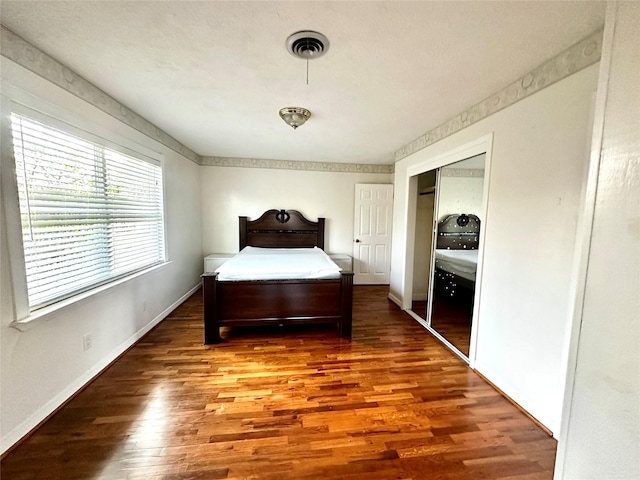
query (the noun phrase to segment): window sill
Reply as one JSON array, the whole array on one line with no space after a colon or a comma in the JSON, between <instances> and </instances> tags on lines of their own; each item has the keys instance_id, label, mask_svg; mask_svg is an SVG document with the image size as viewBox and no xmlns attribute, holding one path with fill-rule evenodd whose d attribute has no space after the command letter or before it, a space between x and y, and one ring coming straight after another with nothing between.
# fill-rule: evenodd
<instances>
[{"instance_id":1,"label":"window sill","mask_svg":"<svg viewBox=\"0 0 640 480\"><path fill-rule=\"evenodd\" d=\"M12 321L9 326L23 332L29 330L38 324L49 319L49 317L72 305L79 303L122 285L134 279L169 265L172 261L168 261L137 272L133 274L95 288L43 308L36 310L23 319Z\"/></svg>"}]
</instances>

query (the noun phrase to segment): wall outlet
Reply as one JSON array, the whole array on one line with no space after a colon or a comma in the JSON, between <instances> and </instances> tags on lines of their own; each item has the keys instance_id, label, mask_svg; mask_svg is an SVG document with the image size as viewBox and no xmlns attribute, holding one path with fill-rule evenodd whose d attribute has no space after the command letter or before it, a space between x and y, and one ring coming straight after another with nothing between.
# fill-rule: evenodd
<instances>
[{"instance_id":1,"label":"wall outlet","mask_svg":"<svg viewBox=\"0 0 640 480\"><path fill-rule=\"evenodd\" d=\"M86 334L85 334L82 339L83 341L83 351L85 351L89 350L92 346L92 337L90 333Z\"/></svg>"},{"instance_id":2,"label":"wall outlet","mask_svg":"<svg viewBox=\"0 0 640 480\"><path fill-rule=\"evenodd\" d=\"M147 303L145 300L142 304L142 311L145 312L146 312L147 308Z\"/></svg>"}]
</instances>

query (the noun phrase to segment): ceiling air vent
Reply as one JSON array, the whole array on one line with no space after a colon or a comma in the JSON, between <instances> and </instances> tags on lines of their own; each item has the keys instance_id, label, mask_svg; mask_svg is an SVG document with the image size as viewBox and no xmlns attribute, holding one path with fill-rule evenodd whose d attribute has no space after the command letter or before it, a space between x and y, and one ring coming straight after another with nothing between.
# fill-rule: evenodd
<instances>
[{"instance_id":1,"label":"ceiling air vent","mask_svg":"<svg viewBox=\"0 0 640 480\"><path fill-rule=\"evenodd\" d=\"M329 48L329 41L323 34L313 31L299 31L289 36L286 41L287 50L295 57L307 60L318 58L325 54Z\"/></svg>"}]
</instances>

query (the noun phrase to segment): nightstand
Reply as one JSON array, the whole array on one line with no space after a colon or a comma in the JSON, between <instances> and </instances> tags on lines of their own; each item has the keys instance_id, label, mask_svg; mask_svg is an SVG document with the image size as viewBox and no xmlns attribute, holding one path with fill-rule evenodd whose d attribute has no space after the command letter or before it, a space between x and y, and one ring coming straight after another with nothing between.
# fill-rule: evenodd
<instances>
[{"instance_id":1,"label":"nightstand","mask_svg":"<svg viewBox=\"0 0 640 480\"><path fill-rule=\"evenodd\" d=\"M230 258L236 254L212 253L214 254L207 255L204 259L204 273L211 273L213 272Z\"/></svg>"},{"instance_id":2,"label":"nightstand","mask_svg":"<svg viewBox=\"0 0 640 480\"><path fill-rule=\"evenodd\" d=\"M352 272L353 270L352 257L346 254L329 254L329 257L340 267L342 271L347 272Z\"/></svg>"}]
</instances>

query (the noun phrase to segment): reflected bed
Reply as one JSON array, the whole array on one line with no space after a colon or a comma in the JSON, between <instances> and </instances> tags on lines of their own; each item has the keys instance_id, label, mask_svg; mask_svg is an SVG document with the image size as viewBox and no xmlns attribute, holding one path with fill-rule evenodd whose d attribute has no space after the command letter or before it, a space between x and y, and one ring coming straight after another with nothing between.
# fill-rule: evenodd
<instances>
[{"instance_id":1,"label":"reflected bed","mask_svg":"<svg viewBox=\"0 0 640 480\"><path fill-rule=\"evenodd\" d=\"M478 257L478 250L456 250L436 249L436 268L456 275L470 281L475 282L476 276Z\"/></svg>"},{"instance_id":2,"label":"reflected bed","mask_svg":"<svg viewBox=\"0 0 640 480\"><path fill-rule=\"evenodd\" d=\"M436 240L435 267L435 273L436 287L452 297L456 295L461 289L474 291L477 271L480 221L476 215L470 214L447 214L438 223Z\"/></svg>"}]
</instances>

